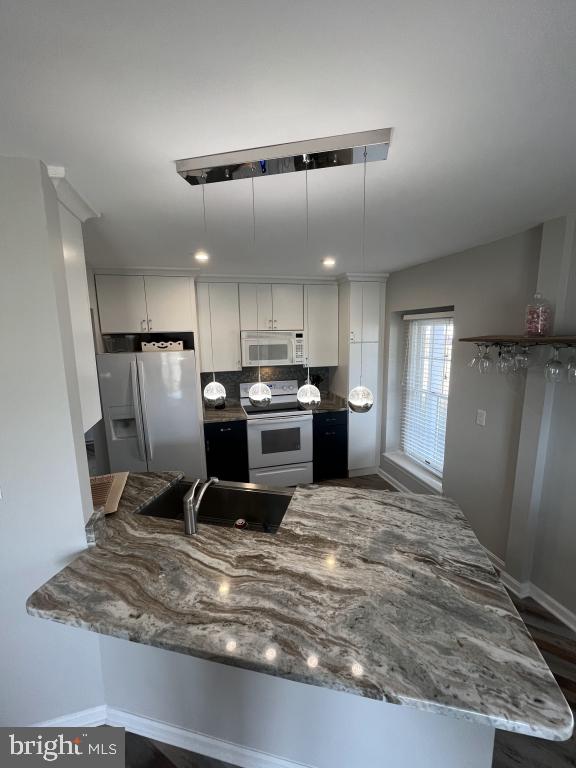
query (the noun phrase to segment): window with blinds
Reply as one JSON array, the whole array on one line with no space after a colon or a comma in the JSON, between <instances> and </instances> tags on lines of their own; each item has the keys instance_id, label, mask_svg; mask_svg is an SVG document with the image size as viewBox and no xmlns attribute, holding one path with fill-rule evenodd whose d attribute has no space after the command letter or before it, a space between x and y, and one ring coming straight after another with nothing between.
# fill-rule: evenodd
<instances>
[{"instance_id":1,"label":"window with blinds","mask_svg":"<svg viewBox=\"0 0 576 768\"><path fill-rule=\"evenodd\" d=\"M450 316L420 315L405 315L405 359L402 386L402 403L400 448L407 456L423 464L431 471L440 476L443 472L445 437L453 335L453 320Z\"/></svg>"}]
</instances>

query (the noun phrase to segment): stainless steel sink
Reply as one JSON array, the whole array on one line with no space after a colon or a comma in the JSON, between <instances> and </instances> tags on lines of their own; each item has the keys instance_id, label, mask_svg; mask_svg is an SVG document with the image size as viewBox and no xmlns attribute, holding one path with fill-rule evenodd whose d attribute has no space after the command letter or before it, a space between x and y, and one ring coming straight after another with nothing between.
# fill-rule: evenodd
<instances>
[{"instance_id":1,"label":"stainless steel sink","mask_svg":"<svg viewBox=\"0 0 576 768\"><path fill-rule=\"evenodd\" d=\"M198 518L200 524L209 524L275 533L279 527L293 494L293 489L273 487L248 483L240 483L225 481L220 481L215 485L210 486L203 497ZM141 510L138 514L168 519L184 520L183 499L193 483L185 481L179 481Z\"/></svg>"}]
</instances>

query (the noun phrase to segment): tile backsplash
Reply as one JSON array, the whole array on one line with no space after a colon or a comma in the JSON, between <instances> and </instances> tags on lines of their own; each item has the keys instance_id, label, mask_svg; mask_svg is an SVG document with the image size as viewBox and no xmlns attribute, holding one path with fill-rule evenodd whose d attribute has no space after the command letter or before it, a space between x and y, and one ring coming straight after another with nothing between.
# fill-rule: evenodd
<instances>
[{"instance_id":1,"label":"tile backsplash","mask_svg":"<svg viewBox=\"0 0 576 768\"><path fill-rule=\"evenodd\" d=\"M238 400L240 396L239 391L239 383L252 382L258 381L258 367L245 367L241 371L217 372L216 379L226 387L227 397L234 400ZM307 371L302 365L295 366L261 367L261 381L283 380L297 380L300 387L305 382ZM329 367L311 368L310 373L311 381L324 393L329 392ZM201 380L202 390L212 379L212 373L201 373Z\"/></svg>"}]
</instances>

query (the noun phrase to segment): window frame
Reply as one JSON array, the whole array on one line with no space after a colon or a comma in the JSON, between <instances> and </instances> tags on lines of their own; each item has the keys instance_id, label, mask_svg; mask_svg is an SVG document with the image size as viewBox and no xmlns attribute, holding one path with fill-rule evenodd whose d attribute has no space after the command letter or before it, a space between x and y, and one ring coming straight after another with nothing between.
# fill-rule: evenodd
<instances>
[{"instance_id":1,"label":"window frame","mask_svg":"<svg viewBox=\"0 0 576 768\"><path fill-rule=\"evenodd\" d=\"M441 483L444 475L445 437L450 391L451 369L454 344L454 311L443 310L436 311L425 311L405 313L402 316L403 333L402 331L403 350L400 392L399 415L400 423L399 446L399 454L408 462L412 462ZM409 371L410 335L413 329L411 323L423 323L427 320L451 320L451 326L449 346L444 341L444 368L442 372L442 379L446 379L446 360L448 364L448 379L445 394L434 390L433 385L413 387L412 395L420 393L436 403L436 415L439 411L439 403L444 402L445 417L443 426L444 438L442 449L442 465L440 469L435 462L433 453L426 457L425 452L413 453L406 449L405 439L407 419L407 399L410 395L409 388L406 383L407 377L412 378ZM422 431L423 437L437 443L439 431L437 423L427 434ZM428 366L422 365L421 370L427 367L427 373L429 377L433 376L434 361L428 357L429 362ZM420 354L419 359L426 360L425 355ZM418 426L413 426L414 433L418 430ZM414 413L419 413L417 404ZM420 338L419 343L423 343Z\"/></svg>"}]
</instances>

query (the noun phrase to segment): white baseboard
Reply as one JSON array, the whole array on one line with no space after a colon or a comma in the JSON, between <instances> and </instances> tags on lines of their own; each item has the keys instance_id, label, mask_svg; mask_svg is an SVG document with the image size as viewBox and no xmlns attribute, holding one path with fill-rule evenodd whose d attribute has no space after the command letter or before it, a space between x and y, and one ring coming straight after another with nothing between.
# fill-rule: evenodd
<instances>
[{"instance_id":1,"label":"white baseboard","mask_svg":"<svg viewBox=\"0 0 576 768\"><path fill-rule=\"evenodd\" d=\"M378 467L374 466L373 467L369 467L357 469L349 470L348 474L350 478L351 477L358 477L368 475L373 475L378 473Z\"/></svg>"},{"instance_id":2,"label":"white baseboard","mask_svg":"<svg viewBox=\"0 0 576 768\"><path fill-rule=\"evenodd\" d=\"M395 478L385 472L382 468L378 467L376 473L398 491L404 493L412 493L408 487L404 485Z\"/></svg>"},{"instance_id":3,"label":"white baseboard","mask_svg":"<svg viewBox=\"0 0 576 768\"><path fill-rule=\"evenodd\" d=\"M34 727L92 727L106 725L121 727L133 733L218 760L244 768L315 768L307 764L293 761L180 727L175 726L104 705L79 711L46 721L34 724Z\"/></svg>"},{"instance_id":4,"label":"white baseboard","mask_svg":"<svg viewBox=\"0 0 576 768\"><path fill-rule=\"evenodd\" d=\"M34 724L35 727L54 727L58 728L71 727L92 727L102 725L106 723L107 711L106 705L100 705L95 707L79 711L38 723Z\"/></svg>"},{"instance_id":5,"label":"white baseboard","mask_svg":"<svg viewBox=\"0 0 576 768\"><path fill-rule=\"evenodd\" d=\"M197 732L140 716L112 707L107 707L106 724L123 727L130 732L174 746L179 747L218 760L244 768L314 768L310 766L246 747Z\"/></svg>"},{"instance_id":6,"label":"white baseboard","mask_svg":"<svg viewBox=\"0 0 576 768\"><path fill-rule=\"evenodd\" d=\"M569 627L572 631L576 632L576 615L534 584L530 583L530 596L544 607L560 621Z\"/></svg>"},{"instance_id":7,"label":"white baseboard","mask_svg":"<svg viewBox=\"0 0 576 768\"><path fill-rule=\"evenodd\" d=\"M576 614L568 609L540 588L530 581L520 582L505 571L505 562L495 554L484 548L487 555L500 572L500 578L503 584L517 597L521 599L531 597L560 621L576 633Z\"/></svg>"}]
</instances>

